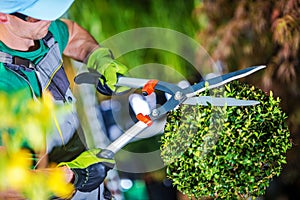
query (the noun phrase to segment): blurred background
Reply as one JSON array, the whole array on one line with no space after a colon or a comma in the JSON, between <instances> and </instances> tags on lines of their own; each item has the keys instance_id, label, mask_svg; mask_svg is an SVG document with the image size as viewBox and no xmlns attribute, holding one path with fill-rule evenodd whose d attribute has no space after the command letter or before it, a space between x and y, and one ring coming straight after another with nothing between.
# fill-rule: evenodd
<instances>
[{"instance_id":1,"label":"blurred background","mask_svg":"<svg viewBox=\"0 0 300 200\"><path fill-rule=\"evenodd\" d=\"M100 44L112 37L125 31L145 27L158 27L177 31L195 40L207 51L214 63L208 71L204 66L198 68L191 65L193 64L173 53L158 49L142 49L129 52L119 57L118 60L127 65L136 77L154 77L176 82L183 78L190 83L199 82L203 76L210 72L217 73L224 73L256 65L266 64L268 69L242 80L262 89L268 93L271 89L274 94L282 99L281 106L288 115L288 123L291 133L293 148L287 152L287 162L280 176L272 181L263 199L279 200L287 200L300 199L300 153L299 144L300 106L299 99L300 87L299 83L300 7L300 0L262 0L258 1L236 0L221 0L217 1L205 0L110 0L88 0L82 1L76 0L66 16L75 21L89 31ZM106 184L113 191L113 195L118 199L139 200L173 200L186 198L172 187L172 182L165 177L165 167L138 173L123 170L112 172ZM84 96L90 98L81 101L81 109L91 109L91 99L95 109L82 117L87 134L90 134L90 146L105 146L108 142L113 140L134 123L135 119L122 118L120 125L115 114L124 109L117 99L111 99L98 94L94 100L95 91L91 88L83 88ZM158 151L161 132L135 141L125 147L125 151L138 153ZM121 153L117 157L120 166L125 165L132 166L140 164L147 165L150 161L138 161L133 157ZM165 100L163 95L157 95L153 100L137 98L142 108L145 103L150 107L152 102L159 103ZM158 63L169 68L162 70L155 70L157 66L144 68L134 71L134 67L146 64L144 63ZM204 49L194 52L194 63L201 65L203 60ZM124 107L134 114L134 107ZM170 46L180 42L171 39ZM107 136L105 142L101 139L101 133ZM76 72L70 71L71 77ZM95 132L100 134L95 138ZM158 34L157 40L161 39ZM94 117L89 114L94 113ZM118 44L114 44L117 48Z\"/></svg>"}]
</instances>

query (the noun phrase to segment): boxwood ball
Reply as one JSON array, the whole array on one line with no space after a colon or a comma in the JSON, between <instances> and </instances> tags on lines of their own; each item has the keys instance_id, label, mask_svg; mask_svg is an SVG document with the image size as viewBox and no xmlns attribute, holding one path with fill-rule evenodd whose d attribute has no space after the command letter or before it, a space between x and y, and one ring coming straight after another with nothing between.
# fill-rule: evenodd
<instances>
[{"instance_id":1,"label":"boxwood ball","mask_svg":"<svg viewBox=\"0 0 300 200\"><path fill-rule=\"evenodd\" d=\"M268 95L263 91L248 84L235 81L224 86L203 92L199 95L207 96L226 97L232 97L237 99L250 100L258 100L260 104L253 106L230 106L218 107L210 105L206 106L201 106L183 105L168 114L167 121L161 141L161 155L167 167L167 176L173 181L173 185L179 190L191 197L200 198L225 199L245 199L249 197L258 197L264 194L272 178L279 175L283 166L286 162L286 152L291 147L291 143L289 139L290 133L286 123L287 116L280 107L280 99L273 96L271 91Z\"/></svg>"}]
</instances>

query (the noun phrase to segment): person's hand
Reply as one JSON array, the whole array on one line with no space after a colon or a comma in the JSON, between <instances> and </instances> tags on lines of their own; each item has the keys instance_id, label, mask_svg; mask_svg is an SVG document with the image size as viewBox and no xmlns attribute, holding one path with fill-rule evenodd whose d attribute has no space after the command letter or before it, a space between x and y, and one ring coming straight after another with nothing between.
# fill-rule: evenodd
<instances>
[{"instance_id":1,"label":"person's hand","mask_svg":"<svg viewBox=\"0 0 300 200\"><path fill-rule=\"evenodd\" d=\"M69 167L73 171L74 175L74 181L73 183L76 189L82 192L89 192L97 188L104 180L107 174L107 171L113 168L115 164L113 157L113 153L107 150L96 149L92 149L82 153L75 159L69 162L63 162L58 164L58 167L65 166Z\"/></svg>"},{"instance_id":2,"label":"person's hand","mask_svg":"<svg viewBox=\"0 0 300 200\"><path fill-rule=\"evenodd\" d=\"M124 65L117 61L113 59L113 56L111 52L108 48L100 47L99 47L90 54L87 60L87 68L95 70L102 75L99 79L99 82L97 86L98 91L103 94L107 95L111 95L114 93L118 93L124 91L129 89L127 88L119 88L115 86L117 82L118 78L118 76L121 76L125 74L128 70L128 68Z\"/></svg>"}]
</instances>

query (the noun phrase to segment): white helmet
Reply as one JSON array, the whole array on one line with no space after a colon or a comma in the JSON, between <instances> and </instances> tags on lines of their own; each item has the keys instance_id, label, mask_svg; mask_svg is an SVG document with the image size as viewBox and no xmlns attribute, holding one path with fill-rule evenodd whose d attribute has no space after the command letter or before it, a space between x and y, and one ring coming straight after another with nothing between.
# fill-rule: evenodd
<instances>
[{"instance_id":1,"label":"white helmet","mask_svg":"<svg viewBox=\"0 0 300 200\"><path fill-rule=\"evenodd\" d=\"M8 14L15 13L21 13L21 14L29 16L33 18L44 20L54 20L60 17L67 11L74 1L75 0L0 0L0 12Z\"/></svg>"}]
</instances>

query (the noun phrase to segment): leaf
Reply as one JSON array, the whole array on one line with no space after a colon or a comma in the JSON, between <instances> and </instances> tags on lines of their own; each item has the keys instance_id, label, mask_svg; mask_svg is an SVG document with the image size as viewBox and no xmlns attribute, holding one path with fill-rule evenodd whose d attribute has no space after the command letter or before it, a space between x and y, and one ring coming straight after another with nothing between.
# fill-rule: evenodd
<instances>
[{"instance_id":1,"label":"leaf","mask_svg":"<svg viewBox=\"0 0 300 200\"><path fill-rule=\"evenodd\" d=\"M188 131L193 135L192 140L175 162L169 164L168 167L170 178L174 181L174 185L178 185L187 194L193 195L198 198L218 194L218 199L222 196L231 199L236 199L237 196L246 196L250 194L254 196L261 196L266 190L256 188L268 186L270 180L275 175L280 173L282 165L286 163L286 150L290 148L291 144L288 139L290 134L285 121L286 116L272 96L268 96L261 90L248 85L236 81L227 84L225 89L228 91L236 91L233 93L227 93L228 97L233 97L241 99L264 100L260 105L248 107L228 107L224 108L197 106L199 107L186 106L169 114L168 119L173 118L170 116L179 115L194 119L189 121L181 121L180 125L168 120L165 129L165 133L162 137L163 145L170 147L175 144L187 144L181 134ZM218 94L222 89L216 88L211 91L206 91L201 95ZM167 154L162 152L162 158L168 160ZM201 189L195 185L202 185L207 188ZM176 127L176 132L173 132L173 127ZM177 142L172 141L175 139L180 140ZM255 181L258 176L260 181ZM198 127L194 130L192 127Z\"/></svg>"}]
</instances>

